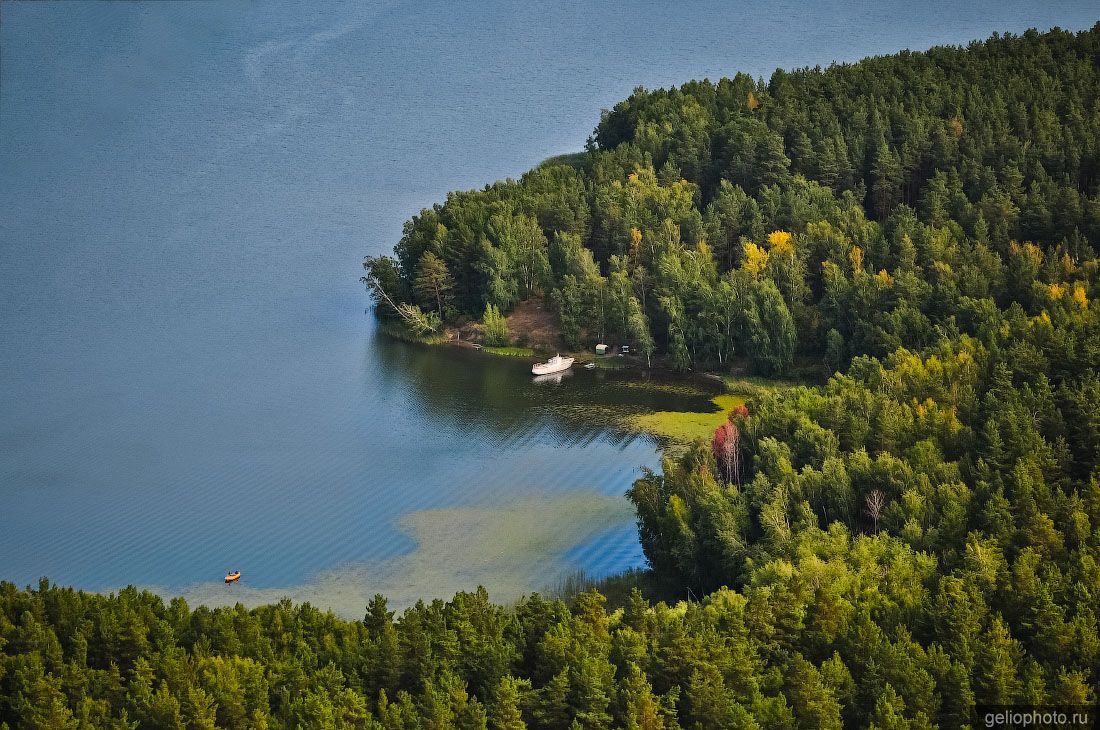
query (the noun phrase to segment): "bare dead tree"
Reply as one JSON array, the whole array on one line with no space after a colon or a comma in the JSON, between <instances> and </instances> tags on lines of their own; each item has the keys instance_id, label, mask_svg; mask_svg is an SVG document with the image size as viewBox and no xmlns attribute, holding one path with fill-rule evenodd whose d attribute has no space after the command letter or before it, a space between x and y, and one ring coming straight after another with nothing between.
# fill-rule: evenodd
<instances>
[{"instance_id":1,"label":"bare dead tree","mask_svg":"<svg viewBox=\"0 0 1100 730\"><path fill-rule=\"evenodd\" d=\"M726 481L741 486L741 463L740 432L735 424L730 423L727 427L726 437L722 444L722 460L726 470Z\"/></svg>"},{"instance_id":2,"label":"bare dead tree","mask_svg":"<svg viewBox=\"0 0 1100 730\"><path fill-rule=\"evenodd\" d=\"M721 443L721 460L725 470L726 482L733 483L733 461L736 450L736 445L732 439L728 438Z\"/></svg>"},{"instance_id":3,"label":"bare dead tree","mask_svg":"<svg viewBox=\"0 0 1100 730\"><path fill-rule=\"evenodd\" d=\"M721 470L720 476L724 476L724 481L728 484L736 483L739 487L741 483L742 455L740 446L741 440L741 434L738 425L728 420L716 429L712 441L712 452L717 463Z\"/></svg>"},{"instance_id":4,"label":"bare dead tree","mask_svg":"<svg viewBox=\"0 0 1100 730\"><path fill-rule=\"evenodd\" d=\"M874 489L866 495L865 501L866 503L866 512L873 521L876 535L878 531L878 523L880 519L886 503L886 496L880 489Z\"/></svg>"}]
</instances>

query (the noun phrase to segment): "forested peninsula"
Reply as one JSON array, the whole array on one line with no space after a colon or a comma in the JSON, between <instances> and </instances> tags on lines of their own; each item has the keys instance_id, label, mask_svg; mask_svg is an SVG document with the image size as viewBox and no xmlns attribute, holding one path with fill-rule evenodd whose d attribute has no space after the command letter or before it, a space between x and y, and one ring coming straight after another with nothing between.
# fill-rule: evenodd
<instances>
[{"instance_id":1,"label":"forested peninsula","mask_svg":"<svg viewBox=\"0 0 1100 730\"><path fill-rule=\"evenodd\" d=\"M364 262L379 316L419 338L472 324L488 342L520 339L504 320L516 308L542 302L568 347L620 342L673 369L727 372L739 358L759 374L787 374L799 357L822 363L828 382L757 393L713 434L636 482L630 492L650 570L634 590L497 606L479 589L394 614L378 596L360 621L345 621L305 604L209 610L130 589L108 597L43 584L33 590L0 583L0 726L15 728L458 728L502 730L792 728L954 728L977 725L975 707L992 704L1094 705L1100 667L1100 260L1100 29L1075 34L1058 30L773 74L766 83L744 76L633 94L602 117L585 153L542 165L520 178L457 194L409 220L394 255Z\"/></svg>"}]
</instances>

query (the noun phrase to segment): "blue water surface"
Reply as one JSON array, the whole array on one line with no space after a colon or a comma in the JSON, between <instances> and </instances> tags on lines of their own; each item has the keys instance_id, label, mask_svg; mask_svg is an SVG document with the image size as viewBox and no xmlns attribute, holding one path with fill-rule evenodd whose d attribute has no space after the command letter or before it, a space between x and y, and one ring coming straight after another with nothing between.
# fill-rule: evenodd
<instances>
[{"instance_id":1,"label":"blue water surface","mask_svg":"<svg viewBox=\"0 0 1100 730\"><path fill-rule=\"evenodd\" d=\"M607 412L639 403L592 374L580 373L554 390L530 383L525 364L418 349L377 336L358 277L361 257L390 250L408 216L455 190L519 174L550 155L579 150L604 109L639 85L658 86L743 71L766 77L777 66L796 68L1052 25L1083 29L1097 20L1095 3L832 1L536 2L420 0L416 2L70 2L0 3L0 578L23 584L42 577L94 590L134 584L184 588L239 566L256 586L293 586L337 565L395 557L415 547L397 521L409 512L591 491L616 496L660 456L653 440L623 436L599 419L571 417L578 405L606 400ZM563 569L603 574L643 563L630 519L620 514L589 539L560 552Z\"/></svg>"}]
</instances>

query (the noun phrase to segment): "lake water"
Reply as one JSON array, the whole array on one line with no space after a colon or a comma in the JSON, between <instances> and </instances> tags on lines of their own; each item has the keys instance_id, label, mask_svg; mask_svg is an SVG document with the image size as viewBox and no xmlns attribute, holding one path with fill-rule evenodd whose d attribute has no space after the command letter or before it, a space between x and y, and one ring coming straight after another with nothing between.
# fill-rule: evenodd
<instances>
[{"instance_id":1,"label":"lake water","mask_svg":"<svg viewBox=\"0 0 1100 730\"><path fill-rule=\"evenodd\" d=\"M99 591L133 583L207 602L269 600L287 594L358 616L366 596L381 589L402 603L484 583L503 600L579 568L598 575L642 564L631 515L621 496L643 466L656 467L660 456L653 440L617 433L614 419L626 411L686 404L672 395L629 387L601 373L578 372L558 385L532 383L523 362L412 347L377 336L358 277L361 257L391 249L407 216L455 190L518 174L551 155L580 149L604 109L639 85L656 86L744 71L766 76L775 68L819 64L1051 25L1080 29L1096 22L1096 5L1088 2L596 2L390 2L281 4L222 0L215 2L1 3L0 20L0 577L23 585L40 577ZM217 581L227 568L241 568L246 579L229 594Z\"/></svg>"}]
</instances>

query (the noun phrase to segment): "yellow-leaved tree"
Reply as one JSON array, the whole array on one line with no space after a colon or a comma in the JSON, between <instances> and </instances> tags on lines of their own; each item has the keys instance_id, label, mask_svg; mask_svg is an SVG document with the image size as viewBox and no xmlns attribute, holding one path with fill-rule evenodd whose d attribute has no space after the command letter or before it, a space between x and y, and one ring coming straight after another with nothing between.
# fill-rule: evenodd
<instances>
[{"instance_id":1,"label":"yellow-leaved tree","mask_svg":"<svg viewBox=\"0 0 1100 730\"><path fill-rule=\"evenodd\" d=\"M852 266L853 274L860 274L863 270L863 251L861 247L857 246L853 246L849 252L849 258Z\"/></svg>"},{"instance_id":2,"label":"yellow-leaved tree","mask_svg":"<svg viewBox=\"0 0 1100 730\"><path fill-rule=\"evenodd\" d=\"M777 230L768 234L767 240L769 247L769 252L773 254L788 254L794 252L794 244L792 234L787 231Z\"/></svg>"},{"instance_id":3,"label":"yellow-leaved tree","mask_svg":"<svg viewBox=\"0 0 1100 730\"><path fill-rule=\"evenodd\" d=\"M1083 310L1088 308L1089 301L1087 297L1086 290L1082 284L1077 284L1074 288L1072 297L1075 303Z\"/></svg>"},{"instance_id":4,"label":"yellow-leaved tree","mask_svg":"<svg viewBox=\"0 0 1100 730\"><path fill-rule=\"evenodd\" d=\"M746 271L754 279L759 279L768 262L769 256L768 252L754 243L747 241L744 245L744 259L742 265L742 270Z\"/></svg>"}]
</instances>

